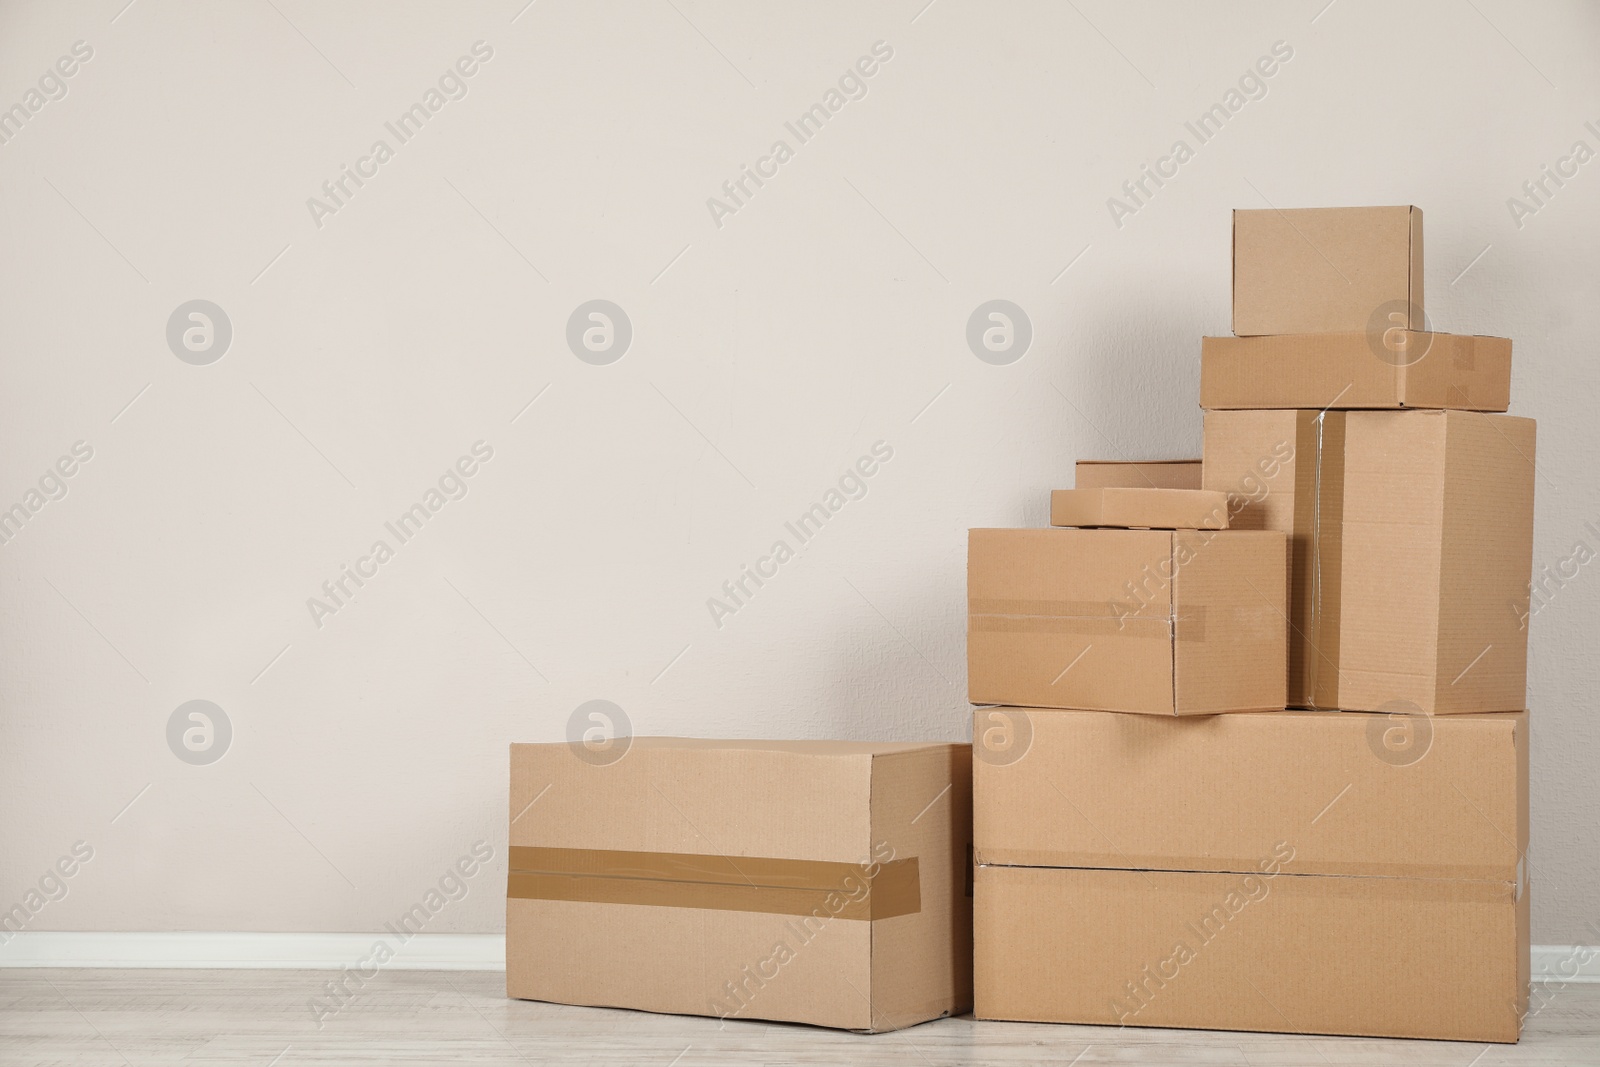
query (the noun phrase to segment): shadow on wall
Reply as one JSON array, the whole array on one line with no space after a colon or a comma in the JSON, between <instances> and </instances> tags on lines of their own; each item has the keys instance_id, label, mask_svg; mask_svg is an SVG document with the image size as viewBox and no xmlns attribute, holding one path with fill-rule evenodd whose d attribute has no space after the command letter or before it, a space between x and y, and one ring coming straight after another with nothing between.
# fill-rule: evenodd
<instances>
[{"instance_id":1,"label":"shadow on wall","mask_svg":"<svg viewBox=\"0 0 1600 1067\"><path fill-rule=\"evenodd\" d=\"M1168 271L1158 280L1125 278L1112 298L1098 297L1077 307L1052 307L1040 333L1054 341L1048 355L1053 365L1050 378L1071 403L1066 414L1081 427L1084 453L1071 459L1158 459L1200 456L1199 361L1201 337L1230 330L1225 307L1219 320L1211 303L1195 296L1210 291L1209 263Z\"/></svg>"},{"instance_id":2,"label":"shadow on wall","mask_svg":"<svg viewBox=\"0 0 1600 1067\"><path fill-rule=\"evenodd\" d=\"M843 694L843 700L828 709L820 736L879 741L968 741L971 718L966 699L964 580L954 585L942 574L901 578L892 588L861 588L869 603L846 587L844 605L837 619L838 630L829 643L841 650L832 675L822 685L823 690Z\"/></svg>"}]
</instances>

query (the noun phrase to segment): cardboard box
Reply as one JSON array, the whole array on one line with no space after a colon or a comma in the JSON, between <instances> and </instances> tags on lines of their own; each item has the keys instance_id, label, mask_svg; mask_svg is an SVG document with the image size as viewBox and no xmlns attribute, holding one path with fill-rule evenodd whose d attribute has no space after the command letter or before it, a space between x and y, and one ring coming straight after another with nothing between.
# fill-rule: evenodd
<instances>
[{"instance_id":1,"label":"cardboard box","mask_svg":"<svg viewBox=\"0 0 1600 1067\"><path fill-rule=\"evenodd\" d=\"M975 764L975 1014L990 1019L1512 1042L1528 1007L1529 958L1527 714L1439 717L1290 712L1175 720L1087 712L977 708L974 737L983 740L1001 715L1011 736L1028 735L1026 750L991 759L980 746Z\"/></svg>"},{"instance_id":2,"label":"cardboard box","mask_svg":"<svg viewBox=\"0 0 1600 1067\"><path fill-rule=\"evenodd\" d=\"M1201 489L1201 461L1196 459L1125 462L1116 461L1080 460L1075 465L1075 487L1080 488L1144 488Z\"/></svg>"},{"instance_id":3,"label":"cardboard box","mask_svg":"<svg viewBox=\"0 0 1600 1067\"><path fill-rule=\"evenodd\" d=\"M1531 571L1535 433L1533 421L1502 415L1430 410L1410 412L1210 411L1204 420L1206 486L1230 493L1231 530L1276 529L1291 537L1289 706L1442 714L1517 710L1525 707L1527 620Z\"/></svg>"},{"instance_id":4,"label":"cardboard box","mask_svg":"<svg viewBox=\"0 0 1600 1067\"><path fill-rule=\"evenodd\" d=\"M1203 427L1205 488L1229 494L1230 529L1277 530L1289 536L1291 556L1289 628L1288 703L1290 707L1338 708L1341 547L1346 412L1301 410L1206 411Z\"/></svg>"},{"instance_id":5,"label":"cardboard box","mask_svg":"<svg viewBox=\"0 0 1600 1067\"><path fill-rule=\"evenodd\" d=\"M1411 709L1436 714L1518 710L1526 707L1527 623L1531 580L1536 429L1532 419L1448 411L1381 412L1350 412L1345 434L1343 528L1341 536L1338 707L1359 710Z\"/></svg>"},{"instance_id":6,"label":"cardboard box","mask_svg":"<svg viewBox=\"0 0 1600 1067\"><path fill-rule=\"evenodd\" d=\"M971 703L1083 708L1164 715L1195 715L1284 708L1286 689L1287 538L1279 532L1046 529L976 529L969 531L968 582L968 684Z\"/></svg>"},{"instance_id":7,"label":"cardboard box","mask_svg":"<svg viewBox=\"0 0 1600 1067\"><path fill-rule=\"evenodd\" d=\"M510 860L507 894L507 993L508 997L734 1018L761 1018L865 1031L890 1030L967 1010L970 1005L970 745L836 742L724 741L640 737L600 760L579 744L511 745Z\"/></svg>"},{"instance_id":8,"label":"cardboard box","mask_svg":"<svg viewBox=\"0 0 1600 1067\"><path fill-rule=\"evenodd\" d=\"M1079 489L1051 491L1051 525L1061 527L1106 527L1160 529L1226 529L1229 524L1226 493L1199 490L1139 488Z\"/></svg>"},{"instance_id":9,"label":"cardboard box","mask_svg":"<svg viewBox=\"0 0 1600 1067\"><path fill-rule=\"evenodd\" d=\"M1375 333L1341 333L1263 337L1207 337L1202 340L1201 407L1209 409L1311 408L1317 409L1442 408L1502 412L1509 406L1511 341L1501 338L1394 330Z\"/></svg>"},{"instance_id":10,"label":"cardboard box","mask_svg":"<svg viewBox=\"0 0 1600 1067\"><path fill-rule=\"evenodd\" d=\"M1367 331L1376 320L1384 327L1424 330L1422 211L1416 207L1396 207L1236 210L1233 217L1233 332L1239 336Z\"/></svg>"}]
</instances>

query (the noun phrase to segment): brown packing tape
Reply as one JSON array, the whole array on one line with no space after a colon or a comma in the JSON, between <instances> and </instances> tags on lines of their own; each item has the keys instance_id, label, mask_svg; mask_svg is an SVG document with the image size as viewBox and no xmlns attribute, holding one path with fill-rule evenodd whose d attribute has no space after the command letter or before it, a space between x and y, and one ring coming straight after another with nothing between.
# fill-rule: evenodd
<instances>
[{"instance_id":1,"label":"brown packing tape","mask_svg":"<svg viewBox=\"0 0 1600 1067\"><path fill-rule=\"evenodd\" d=\"M1340 560L1329 548L1326 531L1342 537L1343 450L1345 441L1344 412L1329 413L1326 409L1313 418L1311 436L1314 446L1313 482L1311 488L1310 530L1306 543L1310 574L1309 600L1312 606L1304 633L1290 633L1291 641L1299 640L1303 648L1304 693L1291 694L1291 701L1309 708L1331 710L1337 707L1339 614L1342 603ZM1337 482L1329 466L1329 455L1338 455ZM1336 513L1324 514L1324 505Z\"/></svg>"},{"instance_id":2,"label":"brown packing tape","mask_svg":"<svg viewBox=\"0 0 1600 1067\"><path fill-rule=\"evenodd\" d=\"M1048 616L1114 620L1117 616L1114 605L1106 600L1090 601L1037 599L1009 599L975 598L969 601L969 612L976 614ZM1164 621L1165 616L1143 616Z\"/></svg>"},{"instance_id":3,"label":"brown packing tape","mask_svg":"<svg viewBox=\"0 0 1600 1067\"><path fill-rule=\"evenodd\" d=\"M1139 638L1171 638L1186 642L1201 642L1205 640L1207 608L1203 605L1184 606L1182 615L1157 617L1130 615L1121 619L1105 613L1108 606L1102 605L1100 615L1056 614L1046 609L1053 601L1024 601L1003 603L1031 606L1035 609L1004 612L985 612L981 606L997 602L973 601L972 613L969 617L969 632L1072 633Z\"/></svg>"},{"instance_id":4,"label":"brown packing tape","mask_svg":"<svg viewBox=\"0 0 1600 1067\"><path fill-rule=\"evenodd\" d=\"M1322 635L1319 630L1322 619L1323 579L1321 530L1322 514L1322 481L1324 474L1324 436L1327 411L1323 411L1314 419L1315 456L1312 495L1312 521L1308 548L1310 557L1312 613L1305 638L1309 655L1304 666L1308 682L1307 687L1308 705L1313 708L1317 707L1315 695L1322 678Z\"/></svg>"},{"instance_id":5,"label":"brown packing tape","mask_svg":"<svg viewBox=\"0 0 1600 1067\"><path fill-rule=\"evenodd\" d=\"M917 913L921 910L919 865L917 857L865 864L843 862L638 851L511 846L507 892L508 898L623 904L832 917L867 921Z\"/></svg>"}]
</instances>

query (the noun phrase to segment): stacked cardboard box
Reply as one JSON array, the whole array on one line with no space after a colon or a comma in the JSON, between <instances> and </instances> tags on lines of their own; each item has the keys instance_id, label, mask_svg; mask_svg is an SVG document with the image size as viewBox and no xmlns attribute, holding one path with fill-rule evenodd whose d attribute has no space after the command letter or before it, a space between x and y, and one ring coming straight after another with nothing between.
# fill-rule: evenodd
<instances>
[{"instance_id":1,"label":"stacked cardboard box","mask_svg":"<svg viewBox=\"0 0 1600 1067\"><path fill-rule=\"evenodd\" d=\"M975 1000L979 1018L1516 1041L1528 984L1526 618L1531 559L1534 423L1508 415L1510 341L1433 333L1423 311L1421 213L1415 207L1235 213L1233 336L1202 342L1203 490L1222 495L1179 503L1159 473L1182 465L1095 465L1095 494L1056 494L1052 522L1094 528L971 532L969 544L969 692L975 711Z\"/></svg>"}]
</instances>

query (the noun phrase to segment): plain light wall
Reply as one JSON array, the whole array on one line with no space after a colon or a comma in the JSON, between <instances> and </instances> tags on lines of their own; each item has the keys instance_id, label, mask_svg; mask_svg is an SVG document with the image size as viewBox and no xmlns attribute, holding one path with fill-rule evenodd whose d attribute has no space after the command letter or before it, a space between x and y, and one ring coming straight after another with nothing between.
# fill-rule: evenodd
<instances>
[{"instance_id":1,"label":"plain light wall","mask_svg":"<svg viewBox=\"0 0 1600 1067\"><path fill-rule=\"evenodd\" d=\"M440 932L502 928L507 742L561 739L581 703L612 700L638 733L964 740L964 542L969 525L1042 524L1075 459L1199 455L1198 339L1229 330L1229 212L1236 207L1415 203L1425 209L1427 306L1438 328L1514 338L1513 413L1540 419L1536 567L1600 546L1596 489L1600 160L1529 201L1522 187L1583 143L1600 150L1599 11L1582 3L984 4L954 1L779 6L704 2L405 4L103 2L0 7L0 106L40 104L1 148L0 509L21 503L77 441L93 452L0 550L0 909L20 900L80 840L94 851L29 930L376 930L405 910L481 839L496 857L427 928ZM1600 944L1595 641L1600 575L1574 564L1532 622L1534 940ZM707 605L878 442L893 454L794 560L718 621ZM968 349L967 318L992 298L1024 308L1034 336L1020 361L991 366ZM624 308L633 337L620 361L593 366L568 349L568 317L595 298ZM220 761L191 766L168 746L174 709L196 698L223 708L233 735ZM173 354L167 320L196 298L221 307L233 332L222 359L196 366ZM385 530L480 441L493 454L405 545ZM1186 129L1280 41L1293 54L1206 144ZM386 129L478 43L491 53L405 144ZM807 142L787 129L877 45L893 53ZM1133 213L1114 221L1107 201L1182 138L1195 154ZM395 553L334 613L307 604L381 538ZM322 190L382 138L394 154L336 205ZM793 154L737 204L721 190L781 140ZM81 40L93 54L58 84L47 74Z\"/></svg>"}]
</instances>

